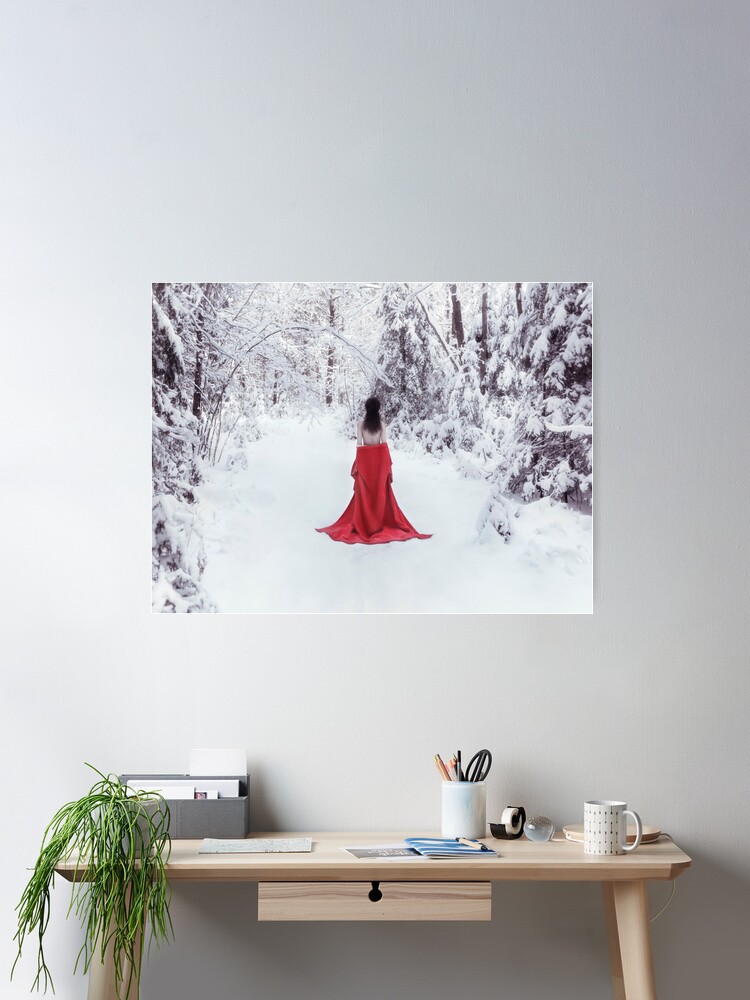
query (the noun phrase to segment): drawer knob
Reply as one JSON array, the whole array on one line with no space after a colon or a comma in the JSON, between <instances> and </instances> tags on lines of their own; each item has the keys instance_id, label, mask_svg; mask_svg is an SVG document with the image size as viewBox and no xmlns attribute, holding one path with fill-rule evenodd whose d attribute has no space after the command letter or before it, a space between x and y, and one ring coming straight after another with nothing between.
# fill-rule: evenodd
<instances>
[{"instance_id":1,"label":"drawer knob","mask_svg":"<svg viewBox=\"0 0 750 1000\"><path fill-rule=\"evenodd\" d=\"M379 881L372 881L372 887L368 894L369 900L373 902L379 902L383 897L382 891L380 890L379 885L380 885Z\"/></svg>"}]
</instances>

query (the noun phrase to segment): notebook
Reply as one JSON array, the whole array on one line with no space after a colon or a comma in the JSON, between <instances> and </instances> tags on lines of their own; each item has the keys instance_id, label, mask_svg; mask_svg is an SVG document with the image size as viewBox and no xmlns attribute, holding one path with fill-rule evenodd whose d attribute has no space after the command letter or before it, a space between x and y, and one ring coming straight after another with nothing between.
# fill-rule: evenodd
<instances>
[{"instance_id":1,"label":"notebook","mask_svg":"<svg viewBox=\"0 0 750 1000\"><path fill-rule=\"evenodd\" d=\"M475 858L482 857L498 857L497 853L483 844L481 849L462 844L453 839L433 838L405 838L405 843L419 852L422 856L435 858L448 857L471 857Z\"/></svg>"}]
</instances>

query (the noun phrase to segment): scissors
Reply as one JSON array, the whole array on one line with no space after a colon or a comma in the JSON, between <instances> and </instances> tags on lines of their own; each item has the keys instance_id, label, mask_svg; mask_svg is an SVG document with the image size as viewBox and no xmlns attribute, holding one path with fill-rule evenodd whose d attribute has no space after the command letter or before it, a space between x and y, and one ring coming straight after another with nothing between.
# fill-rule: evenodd
<instances>
[{"instance_id":1,"label":"scissors","mask_svg":"<svg viewBox=\"0 0 750 1000\"><path fill-rule=\"evenodd\" d=\"M492 762L492 756L489 750L484 749L477 752L471 759L464 772L465 777L464 780L472 782L483 781L487 776L490 770Z\"/></svg>"}]
</instances>

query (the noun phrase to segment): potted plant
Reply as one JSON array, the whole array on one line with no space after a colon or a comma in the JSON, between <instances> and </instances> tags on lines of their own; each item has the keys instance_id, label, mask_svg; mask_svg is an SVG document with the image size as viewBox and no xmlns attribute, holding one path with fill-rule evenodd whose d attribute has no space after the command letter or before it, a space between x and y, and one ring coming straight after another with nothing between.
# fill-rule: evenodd
<instances>
[{"instance_id":1,"label":"potted plant","mask_svg":"<svg viewBox=\"0 0 750 1000\"><path fill-rule=\"evenodd\" d=\"M84 940L75 962L74 973L82 960L85 974L94 960L104 963L109 950L112 956L116 991L121 1000L135 1000L139 995L142 936L149 925L154 946L174 935L170 914L171 888L164 870L170 853L169 806L159 793L136 791L122 784L116 775L106 775L89 765L100 778L84 796L61 807L45 830L39 856L18 904L18 950L11 973L12 977L27 936L35 931L38 939L37 972L31 989L54 985L44 956L44 936L47 928L56 866L63 862L75 860L72 893L67 915L74 909L84 929Z\"/></svg>"}]
</instances>

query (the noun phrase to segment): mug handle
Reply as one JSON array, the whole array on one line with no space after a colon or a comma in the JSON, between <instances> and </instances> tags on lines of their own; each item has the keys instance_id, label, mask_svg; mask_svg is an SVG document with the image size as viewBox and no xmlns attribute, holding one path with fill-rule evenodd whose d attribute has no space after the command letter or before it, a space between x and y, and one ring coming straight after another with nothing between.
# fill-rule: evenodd
<instances>
[{"instance_id":1,"label":"mug handle","mask_svg":"<svg viewBox=\"0 0 750 1000\"><path fill-rule=\"evenodd\" d=\"M627 852L634 850L641 844L642 836L642 824L639 815L635 812L631 810L624 810L622 814L626 817L630 815L633 819L636 827L636 837L634 843L628 847L627 842L627 835L626 838L626 842L623 849Z\"/></svg>"}]
</instances>

